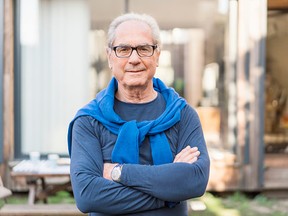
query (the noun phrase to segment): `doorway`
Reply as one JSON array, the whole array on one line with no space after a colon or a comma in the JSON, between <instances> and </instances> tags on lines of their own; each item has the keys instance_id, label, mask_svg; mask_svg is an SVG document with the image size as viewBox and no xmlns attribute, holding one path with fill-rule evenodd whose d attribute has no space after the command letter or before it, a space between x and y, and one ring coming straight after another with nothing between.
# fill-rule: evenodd
<instances>
[{"instance_id":1,"label":"doorway","mask_svg":"<svg viewBox=\"0 0 288 216\"><path fill-rule=\"evenodd\" d=\"M288 14L287 10L269 10L268 13L267 25L266 56L266 62L265 105L265 133L264 137L265 149L265 164L266 168L265 173L265 180L264 187L267 189L272 189L287 188L288 186L287 182L288 170L288 75L288 64L287 60L288 52Z\"/></svg>"}]
</instances>

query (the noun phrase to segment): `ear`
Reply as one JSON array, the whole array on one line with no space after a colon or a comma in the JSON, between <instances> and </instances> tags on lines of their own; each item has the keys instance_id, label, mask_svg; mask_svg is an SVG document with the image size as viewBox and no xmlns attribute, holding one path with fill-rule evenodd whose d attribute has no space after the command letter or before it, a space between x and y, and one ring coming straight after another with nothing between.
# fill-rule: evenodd
<instances>
[{"instance_id":1,"label":"ear","mask_svg":"<svg viewBox=\"0 0 288 216\"><path fill-rule=\"evenodd\" d=\"M111 55L111 53L112 53L110 48L107 47L106 50L106 54L108 62L109 68L112 69Z\"/></svg>"},{"instance_id":2,"label":"ear","mask_svg":"<svg viewBox=\"0 0 288 216\"><path fill-rule=\"evenodd\" d=\"M156 55L156 65L158 68L159 64L159 60L161 52L159 49L156 53L157 57Z\"/></svg>"}]
</instances>

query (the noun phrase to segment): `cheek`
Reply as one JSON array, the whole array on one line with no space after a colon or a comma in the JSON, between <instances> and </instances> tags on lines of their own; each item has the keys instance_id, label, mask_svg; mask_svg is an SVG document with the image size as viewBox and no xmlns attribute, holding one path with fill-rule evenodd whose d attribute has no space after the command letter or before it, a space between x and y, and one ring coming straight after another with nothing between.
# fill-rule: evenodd
<instances>
[{"instance_id":1,"label":"cheek","mask_svg":"<svg viewBox=\"0 0 288 216\"><path fill-rule=\"evenodd\" d=\"M125 62L121 61L112 61L111 64L111 71L113 75L118 75L118 76L122 74L124 74Z\"/></svg>"},{"instance_id":2,"label":"cheek","mask_svg":"<svg viewBox=\"0 0 288 216\"><path fill-rule=\"evenodd\" d=\"M150 63L150 67L153 71L154 70L158 67L158 61L159 60L155 59Z\"/></svg>"},{"instance_id":3,"label":"cheek","mask_svg":"<svg viewBox=\"0 0 288 216\"><path fill-rule=\"evenodd\" d=\"M123 65L124 65L122 61L119 61L119 59L114 59L117 57L111 56L110 55L109 61L109 65L112 70L117 68L119 71L119 68L123 67Z\"/></svg>"},{"instance_id":4,"label":"cheek","mask_svg":"<svg viewBox=\"0 0 288 216\"><path fill-rule=\"evenodd\" d=\"M123 70L125 66L125 63L120 61L113 61L112 64L113 69L116 70Z\"/></svg>"}]
</instances>

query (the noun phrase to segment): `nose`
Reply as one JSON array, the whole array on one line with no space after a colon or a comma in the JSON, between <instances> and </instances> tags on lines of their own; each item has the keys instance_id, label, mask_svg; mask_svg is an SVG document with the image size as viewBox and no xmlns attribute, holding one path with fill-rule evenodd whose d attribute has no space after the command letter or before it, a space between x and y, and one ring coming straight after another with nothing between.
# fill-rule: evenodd
<instances>
[{"instance_id":1,"label":"nose","mask_svg":"<svg viewBox=\"0 0 288 216\"><path fill-rule=\"evenodd\" d=\"M129 63L134 64L136 64L140 62L140 57L137 52L136 50L133 50L130 57L129 58Z\"/></svg>"}]
</instances>

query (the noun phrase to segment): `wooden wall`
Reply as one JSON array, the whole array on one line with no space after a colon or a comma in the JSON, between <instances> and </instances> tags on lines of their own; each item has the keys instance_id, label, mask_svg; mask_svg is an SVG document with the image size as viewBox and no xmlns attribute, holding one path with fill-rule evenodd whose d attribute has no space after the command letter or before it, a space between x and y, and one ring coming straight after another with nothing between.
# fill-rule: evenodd
<instances>
[{"instance_id":1,"label":"wooden wall","mask_svg":"<svg viewBox=\"0 0 288 216\"><path fill-rule=\"evenodd\" d=\"M4 0L4 55L3 64L4 68L3 79L3 93L4 91L3 98L3 156L4 162L1 166L1 176L3 176L4 182L8 178L8 174L7 169L9 160L13 159L14 147L14 54L13 50L14 46L13 16L14 18L13 11L13 0Z\"/></svg>"},{"instance_id":2,"label":"wooden wall","mask_svg":"<svg viewBox=\"0 0 288 216\"><path fill-rule=\"evenodd\" d=\"M242 0L237 2L239 6L238 23L238 29L237 72L237 145L237 159L241 166L241 171L240 188L247 190L254 190L263 187L263 180L264 140L263 141L264 134L264 98L265 76L265 56L267 24L267 6L264 0Z\"/></svg>"},{"instance_id":3,"label":"wooden wall","mask_svg":"<svg viewBox=\"0 0 288 216\"><path fill-rule=\"evenodd\" d=\"M288 11L288 0L268 0L268 9L271 10L287 9Z\"/></svg>"}]
</instances>

